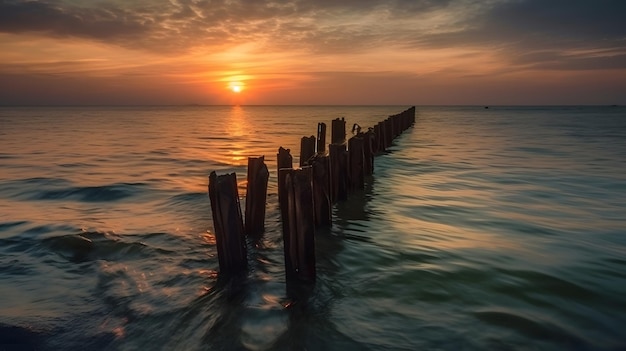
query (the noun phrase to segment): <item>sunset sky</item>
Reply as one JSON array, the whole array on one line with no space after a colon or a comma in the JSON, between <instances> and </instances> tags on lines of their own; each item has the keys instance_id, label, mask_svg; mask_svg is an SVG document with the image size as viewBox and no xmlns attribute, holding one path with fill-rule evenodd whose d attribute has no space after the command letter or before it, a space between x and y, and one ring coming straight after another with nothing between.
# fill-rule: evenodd
<instances>
[{"instance_id":1,"label":"sunset sky","mask_svg":"<svg viewBox=\"0 0 626 351\"><path fill-rule=\"evenodd\" d=\"M472 104L485 105L508 104L626 104L626 0L279 0L275 1L237 0L0 0L0 104L391 104L410 105Z\"/></svg>"}]
</instances>

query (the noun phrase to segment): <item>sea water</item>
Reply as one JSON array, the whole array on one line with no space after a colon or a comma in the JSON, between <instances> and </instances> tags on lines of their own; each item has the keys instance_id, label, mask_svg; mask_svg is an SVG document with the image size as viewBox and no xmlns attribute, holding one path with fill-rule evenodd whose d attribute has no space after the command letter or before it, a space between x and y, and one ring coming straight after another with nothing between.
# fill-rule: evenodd
<instances>
[{"instance_id":1,"label":"sea water","mask_svg":"<svg viewBox=\"0 0 626 351\"><path fill-rule=\"evenodd\" d=\"M0 107L0 349L39 350L372 350L461 349L622 350L626 348L626 111L624 107L417 107L417 123L394 141L394 145L375 159L375 174L366 180L366 187L333 207L333 227L316 232L317 282L307 289L286 289L281 228L276 191L276 153L279 146L290 148L297 165L300 137L315 134L318 123L345 116L349 130L354 122L366 128L410 106L175 106L165 107ZM207 189L209 172L236 172L243 204L247 156L265 155L270 172L265 233L260 239L248 240L249 271L245 277L225 282L220 277Z\"/></svg>"}]
</instances>

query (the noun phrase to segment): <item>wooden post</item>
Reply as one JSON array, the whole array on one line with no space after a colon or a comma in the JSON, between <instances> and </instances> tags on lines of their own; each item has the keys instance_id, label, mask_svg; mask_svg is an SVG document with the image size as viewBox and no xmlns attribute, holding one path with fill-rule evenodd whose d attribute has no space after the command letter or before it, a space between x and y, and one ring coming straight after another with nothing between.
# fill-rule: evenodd
<instances>
[{"instance_id":1,"label":"wooden post","mask_svg":"<svg viewBox=\"0 0 626 351\"><path fill-rule=\"evenodd\" d=\"M331 130L331 143L336 144L338 144L345 143L346 137L346 123L344 118L342 117L341 119L337 118L332 121Z\"/></svg>"},{"instance_id":2,"label":"wooden post","mask_svg":"<svg viewBox=\"0 0 626 351\"><path fill-rule=\"evenodd\" d=\"M392 142L394 138L393 133L393 125L390 118L388 118L384 120L385 128L385 149L386 149L392 146Z\"/></svg>"},{"instance_id":3,"label":"wooden post","mask_svg":"<svg viewBox=\"0 0 626 351\"><path fill-rule=\"evenodd\" d=\"M282 235L284 243L284 254L286 271L291 271L291 261L287 260L288 256L289 224L288 220L287 203L288 205L287 196L288 191L286 187L285 178L287 172L293 169L293 159L290 153L290 149L285 149L280 146L277 156L277 165L279 206L282 222Z\"/></svg>"},{"instance_id":4,"label":"wooden post","mask_svg":"<svg viewBox=\"0 0 626 351\"><path fill-rule=\"evenodd\" d=\"M332 209L330 181L330 159L328 155L322 155L318 154L312 159L313 195L315 222L316 226L330 226L332 223Z\"/></svg>"},{"instance_id":5,"label":"wooden post","mask_svg":"<svg viewBox=\"0 0 626 351\"><path fill-rule=\"evenodd\" d=\"M300 167L304 166L308 164L308 160L315 154L315 150L316 136L311 136L309 137L301 137L301 141L300 162L299 160Z\"/></svg>"},{"instance_id":6,"label":"wooden post","mask_svg":"<svg viewBox=\"0 0 626 351\"><path fill-rule=\"evenodd\" d=\"M296 279L304 281L314 281L316 273L315 266L315 240L314 236L315 228L313 211L310 210L313 206L312 185L312 168L308 166L301 169L283 169L279 170L285 174L285 182L286 198L285 211L286 215L283 219L283 226L287 225L286 230L287 232L284 238L285 266L287 280Z\"/></svg>"},{"instance_id":7,"label":"wooden post","mask_svg":"<svg viewBox=\"0 0 626 351\"><path fill-rule=\"evenodd\" d=\"M293 168L293 159L290 153L290 149L286 149L280 146L277 155L277 164L278 186L279 204L284 202L284 196L282 192L282 189L284 185L284 175L280 173L280 169L286 168L290 169Z\"/></svg>"},{"instance_id":8,"label":"wooden post","mask_svg":"<svg viewBox=\"0 0 626 351\"><path fill-rule=\"evenodd\" d=\"M401 131L398 124L399 120L399 115L394 115L390 117L391 119L393 134L393 138L395 139L400 135Z\"/></svg>"},{"instance_id":9,"label":"wooden post","mask_svg":"<svg viewBox=\"0 0 626 351\"><path fill-rule=\"evenodd\" d=\"M350 190L354 191L355 190L364 188L364 139L359 136L355 136L349 139L348 144L349 184Z\"/></svg>"},{"instance_id":10,"label":"wooden post","mask_svg":"<svg viewBox=\"0 0 626 351\"><path fill-rule=\"evenodd\" d=\"M237 181L235 173L217 176L215 172L211 172L208 187L214 226L220 271L220 274L233 274L243 272L247 267L247 259L245 238L240 205L237 188Z\"/></svg>"},{"instance_id":11,"label":"wooden post","mask_svg":"<svg viewBox=\"0 0 626 351\"><path fill-rule=\"evenodd\" d=\"M385 136L384 123L382 122L378 122L374 129L376 141L376 153L384 152L385 150Z\"/></svg>"},{"instance_id":12,"label":"wooden post","mask_svg":"<svg viewBox=\"0 0 626 351\"><path fill-rule=\"evenodd\" d=\"M318 123L317 136L317 145L316 149L317 153L322 154L326 153L326 124L322 122L323 123Z\"/></svg>"},{"instance_id":13,"label":"wooden post","mask_svg":"<svg viewBox=\"0 0 626 351\"><path fill-rule=\"evenodd\" d=\"M264 156L259 157L248 157L248 164L245 215L245 231L247 235L252 236L258 235L264 233L264 223L268 181L269 177L269 172L264 160Z\"/></svg>"},{"instance_id":14,"label":"wooden post","mask_svg":"<svg viewBox=\"0 0 626 351\"><path fill-rule=\"evenodd\" d=\"M331 198L333 203L338 201L347 199L347 174L348 170L347 165L347 152L345 144L330 144L329 147L330 162L331 182Z\"/></svg>"},{"instance_id":15,"label":"wooden post","mask_svg":"<svg viewBox=\"0 0 626 351\"><path fill-rule=\"evenodd\" d=\"M363 134L364 144L364 165L363 170L365 176L369 176L373 174L374 170L374 149L373 145L374 139L373 128L369 128L367 132Z\"/></svg>"}]
</instances>

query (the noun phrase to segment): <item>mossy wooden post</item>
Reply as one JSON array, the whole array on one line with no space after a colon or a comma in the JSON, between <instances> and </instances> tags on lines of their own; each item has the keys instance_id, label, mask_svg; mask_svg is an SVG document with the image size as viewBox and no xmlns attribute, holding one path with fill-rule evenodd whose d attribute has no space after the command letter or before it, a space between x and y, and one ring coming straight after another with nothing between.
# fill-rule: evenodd
<instances>
[{"instance_id":1,"label":"mossy wooden post","mask_svg":"<svg viewBox=\"0 0 626 351\"><path fill-rule=\"evenodd\" d=\"M326 153L326 124L322 122L318 124L317 132L316 149L317 153L322 154Z\"/></svg>"},{"instance_id":2,"label":"mossy wooden post","mask_svg":"<svg viewBox=\"0 0 626 351\"><path fill-rule=\"evenodd\" d=\"M301 169L281 169L280 172L284 173L285 181L286 202L285 207L286 216L283 220L283 226L288 225L282 229L288 233L284 238L286 276L288 280L314 281L316 273L315 264L315 234L314 215L311 209L313 205L312 182L312 167L308 166Z\"/></svg>"},{"instance_id":3,"label":"mossy wooden post","mask_svg":"<svg viewBox=\"0 0 626 351\"><path fill-rule=\"evenodd\" d=\"M357 135L348 140L348 152L349 186L351 191L364 188L364 141L363 137Z\"/></svg>"},{"instance_id":4,"label":"mossy wooden post","mask_svg":"<svg viewBox=\"0 0 626 351\"><path fill-rule=\"evenodd\" d=\"M315 153L316 136L311 136L309 137L301 137L301 144L300 159L299 163L300 167L304 166L308 164L308 161Z\"/></svg>"},{"instance_id":5,"label":"mossy wooden post","mask_svg":"<svg viewBox=\"0 0 626 351\"><path fill-rule=\"evenodd\" d=\"M347 199L347 189L348 191L347 176L348 169L347 162L347 152L345 144L330 144L329 147L331 182L331 198L333 203Z\"/></svg>"},{"instance_id":6,"label":"mossy wooden post","mask_svg":"<svg viewBox=\"0 0 626 351\"><path fill-rule=\"evenodd\" d=\"M331 130L331 143L338 144L345 143L346 137L346 123L343 117L341 119L337 118L332 121Z\"/></svg>"},{"instance_id":7,"label":"mossy wooden post","mask_svg":"<svg viewBox=\"0 0 626 351\"><path fill-rule=\"evenodd\" d=\"M236 174L232 173L218 176L215 172L211 172L208 187L215 233L217 250L220 269L220 274L235 274L244 271L247 267L247 253L240 204L238 195Z\"/></svg>"},{"instance_id":8,"label":"mossy wooden post","mask_svg":"<svg viewBox=\"0 0 626 351\"><path fill-rule=\"evenodd\" d=\"M245 215L245 223L244 227L247 235L254 236L264 233L264 223L268 181L269 177L269 172L264 160L264 156L259 157L248 157L248 164Z\"/></svg>"},{"instance_id":9,"label":"mossy wooden post","mask_svg":"<svg viewBox=\"0 0 626 351\"><path fill-rule=\"evenodd\" d=\"M326 226L330 226L332 223L332 206L330 190L330 159L328 155L324 155L318 154L313 158L311 163L312 167L313 197L315 219L315 223L317 227Z\"/></svg>"}]
</instances>

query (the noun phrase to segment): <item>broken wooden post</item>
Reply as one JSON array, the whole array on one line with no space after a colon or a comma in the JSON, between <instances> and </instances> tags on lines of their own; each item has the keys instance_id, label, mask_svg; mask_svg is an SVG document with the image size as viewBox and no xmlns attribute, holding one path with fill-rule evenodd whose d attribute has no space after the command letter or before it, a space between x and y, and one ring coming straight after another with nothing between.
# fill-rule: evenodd
<instances>
[{"instance_id":1,"label":"broken wooden post","mask_svg":"<svg viewBox=\"0 0 626 351\"><path fill-rule=\"evenodd\" d=\"M286 201L284 205L284 212L283 223L285 235L283 239L284 243L286 276L287 280L295 279L306 281L314 281L316 273L315 266L315 240L314 236L315 228L313 211L312 179L312 168L308 166L301 169L282 169L278 172L284 173L285 183Z\"/></svg>"},{"instance_id":2,"label":"broken wooden post","mask_svg":"<svg viewBox=\"0 0 626 351\"><path fill-rule=\"evenodd\" d=\"M317 153L324 154L326 151L326 124L322 122L318 123L317 134L317 145L316 149Z\"/></svg>"},{"instance_id":3,"label":"broken wooden post","mask_svg":"<svg viewBox=\"0 0 626 351\"><path fill-rule=\"evenodd\" d=\"M343 117L341 119L337 118L332 121L331 130L331 143L338 144L345 143L346 137L346 123Z\"/></svg>"},{"instance_id":4,"label":"broken wooden post","mask_svg":"<svg viewBox=\"0 0 626 351\"><path fill-rule=\"evenodd\" d=\"M364 187L364 139L358 135L348 139L348 163L349 187L352 191L365 188Z\"/></svg>"},{"instance_id":5,"label":"broken wooden post","mask_svg":"<svg viewBox=\"0 0 626 351\"><path fill-rule=\"evenodd\" d=\"M215 233L219 264L221 274L233 274L243 272L247 267L246 245L240 205L237 188L237 181L235 173L217 176L215 172L211 172L208 187Z\"/></svg>"},{"instance_id":6,"label":"broken wooden post","mask_svg":"<svg viewBox=\"0 0 626 351\"><path fill-rule=\"evenodd\" d=\"M315 154L315 150L316 136L312 136L308 137L301 137L301 144L300 159L299 163L300 167L304 166L308 164L308 160Z\"/></svg>"},{"instance_id":7,"label":"broken wooden post","mask_svg":"<svg viewBox=\"0 0 626 351\"><path fill-rule=\"evenodd\" d=\"M330 226L332 223L332 209L330 181L330 159L328 155L322 155L318 154L313 158L311 163L312 167L313 197L315 221L316 226Z\"/></svg>"},{"instance_id":8,"label":"broken wooden post","mask_svg":"<svg viewBox=\"0 0 626 351\"><path fill-rule=\"evenodd\" d=\"M264 223L268 181L269 177L269 172L267 167L264 162L264 156L259 157L248 157L248 164L245 215L245 231L247 235L252 236L258 235L264 232Z\"/></svg>"},{"instance_id":9,"label":"broken wooden post","mask_svg":"<svg viewBox=\"0 0 626 351\"><path fill-rule=\"evenodd\" d=\"M331 198L333 203L334 203L340 200L346 200L348 188L347 181L347 174L348 170L347 161L347 152L345 144L330 144L329 147L331 182Z\"/></svg>"}]
</instances>

